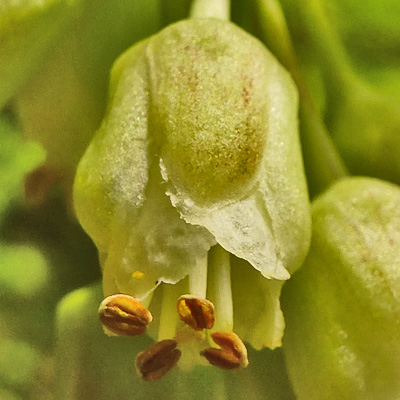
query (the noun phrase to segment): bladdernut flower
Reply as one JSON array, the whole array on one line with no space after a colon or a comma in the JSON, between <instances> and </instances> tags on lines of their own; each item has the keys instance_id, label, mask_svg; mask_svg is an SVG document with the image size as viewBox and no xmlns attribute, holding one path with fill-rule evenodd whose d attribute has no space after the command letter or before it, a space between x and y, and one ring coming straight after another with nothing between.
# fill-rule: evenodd
<instances>
[{"instance_id":1,"label":"bladdernut flower","mask_svg":"<svg viewBox=\"0 0 400 400\"><path fill-rule=\"evenodd\" d=\"M312 207L313 229L311 248L304 264L284 289L283 302L287 327L284 338L284 349L289 375L298 400L316 399L371 400L398 399L400 395L400 341L400 188L390 183L371 178L345 178L315 200Z\"/></svg>"},{"instance_id":2,"label":"bladdernut flower","mask_svg":"<svg viewBox=\"0 0 400 400\"><path fill-rule=\"evenodd\" d=\"M118 59L112 71L108 111L100 128L79 164L74 187L75 209L81 224L97 245L103 270L104 291L106 296L122 293L132 296L151 310L154 320L148 331L160 341L175 340L181 354L179 364L184 366L206 362L209 354L234 359L234 367L248 365L245 350L241 356L226 348L209 350L219 344L212 341L213 333L230 336L235 330L236 348L244 350L243 339L257 348L280 346L284 325L279 299L282 285L301 264L308 250L310 238L310 212L297 129L297 91L289 75L261 43L231 23L209 19L196 19L177 23L131 48ZM167 369L177 362L174 355Z\"/></svg>"}]
</instances>

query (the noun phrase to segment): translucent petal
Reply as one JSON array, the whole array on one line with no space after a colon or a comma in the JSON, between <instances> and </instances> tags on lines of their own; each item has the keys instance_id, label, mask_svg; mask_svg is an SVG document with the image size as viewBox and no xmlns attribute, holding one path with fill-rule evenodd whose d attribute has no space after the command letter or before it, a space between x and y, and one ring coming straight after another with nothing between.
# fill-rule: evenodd
<instances>
[{"instance_id":1,"label":"translucent petal","mask_svg":"<svg viewBox=\"0 0 400 400\"><path fill-rule=\"evenodd\" d=\"M265 347L274 348L281 346L284 329L285 325L283 315L280 306L280 294L284 281L272 280L268 280L264 278L245 261L232 257L232 284L234 315L234 331L245 341L250 343L254 348L259 350Z\"/></svg>"}]
</instances>

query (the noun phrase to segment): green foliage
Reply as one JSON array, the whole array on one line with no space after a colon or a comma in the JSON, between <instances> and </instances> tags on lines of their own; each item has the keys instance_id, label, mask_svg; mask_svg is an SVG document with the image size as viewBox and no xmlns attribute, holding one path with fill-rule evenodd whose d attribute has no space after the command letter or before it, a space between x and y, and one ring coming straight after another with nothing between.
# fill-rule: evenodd
<instances>
[{"instance_id":1,"label":"green foliage","mask_svg":"<svg viewBox=\"0 0 400 400\"><path fill-rule=\"evenodd\" d=\"M0 345L0 369L1 373L0 378L0 382L12 386L17 386L23 384L32 380L40 358L38 350L25 342L11 339L3 340Z\"/></svg>"},{"instance_id":2,"label":"green foliage","mask_svg":"<svg viewBox=\"0 0 400 400\"><path fill-rule=\"evenodd\" d=\"M75 14L76 0L47 0L43 1L31 0L3 0L0 5L0 110L8 102L38 68L43 61L48 50L54 46L63 34L69 20Z\"/></svg>"},{"instance_id":3,"label":"green foliage","mask_svg":"<svg viewBox=\"0 0 400 400\"><path fill-rule=\"evenodd\" d=\"M48 282L48 268L46 260L40 251L30 246L24 246L0 245L0 252L2 259L2 267L0 271L0 285L4 291L23 298L28 298L39 295Z\"/></svg>"},{"instance_id":4,"label":"green foliage","mask_svg":"<svg viewBox=\"0 0 400 400\"><path fill-rule=\"evenodd\" d=\"M0 115L0 149L1 147L0 162L0 217L1 219L11 202L21 198L21 183L23 176L44 160L45 156L42 148L36 143L32 141L24 141L21 137L19 130L14 125L6 115Z\"/></svg>"}]
</instances>

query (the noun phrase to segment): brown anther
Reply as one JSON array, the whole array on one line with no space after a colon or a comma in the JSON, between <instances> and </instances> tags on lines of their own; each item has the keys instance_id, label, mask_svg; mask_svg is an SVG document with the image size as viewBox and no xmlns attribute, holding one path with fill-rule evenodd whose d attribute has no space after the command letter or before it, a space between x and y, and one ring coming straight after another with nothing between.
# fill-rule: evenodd
<instances>
[{"instance_id":1,"label":"brown anther","mask_svg":"<svg viewBox=\"0 0 400 400\"><path fill-rule=\"evenodd\" d=\"M104 299L99 308L99 314L100 320L106 329L112 333L117 335L132 336L140 335L146 331L153 318L149 310L133 297L125 294L115 294Z\"/></svg>"},{"instance_id":2,"label":"brown anther","mask_svg":"<svg viewBox=\"0 0 400 400\"><path fill-rule=\"evenodd\" d=\"M136 367L138 372L143 379L147 381L153 381L161 378L168 372L175 367L181 355L181 351L177 347L177 342L171 339L167 339L156 343L138 355L136 361Z\"/></svg>"},{"instance_id":3,"label":"brown anther","mask_svg":"<svg viewBox=\"0 0 400 400\"><path fill-rule=\"evenodd\" d=\"M201 298L191 295L182 295L178 300L177 305L177 309L180 319L188 325L195 330L211 329L213 327L215 319L214 312L214 307L213 303L206 299Z\"/></svg>"},{"instance_id":4,"label":"brown anther","mask_svg":"<svg viewBox=\"0 0 400 400\"><path fill-rule=\"evenodd\" d=\"M201 352L201 355L205 357L211 364L223 369L236 369L240 367L245 367L248 365L247 350L239 336L232 332L218 332L220 331L211 333L211 336L215 343L221 347L220 349L214 348L209 348Z\"/></svg>"},{"instance_id":5,"label":"brown anther","mask_svg":"<svg viewBox=\"0 0 400 400\"><path fill-rule=\"evenodd\" d=\"M214 348L209 348L199 353L206 358L210 364L218 367L222 369L233 370L239 368L241 365L239 361L235 355L231 352L220 349Z\"/></svg>"}]
</instances>

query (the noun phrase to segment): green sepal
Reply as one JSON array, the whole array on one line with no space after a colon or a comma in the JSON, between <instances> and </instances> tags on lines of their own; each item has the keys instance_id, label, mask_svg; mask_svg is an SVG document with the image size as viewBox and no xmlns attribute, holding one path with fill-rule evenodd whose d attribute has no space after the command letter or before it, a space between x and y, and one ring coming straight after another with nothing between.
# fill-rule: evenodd
<instances>
[{"instance_id":1,"label":"green sepal","mask_svg":"<svg viewBox=\"0 0 400 400\"><path fill-rule=\"evenodd\" d=\"M212 245L218 242L228 251L248 261L267 278L286 279L300 266L308 247L310 232L309 206L297 131L297 92L289 76L262 44L230 23L213 20L191 20L175 24L126 52L115 64L111 80L111 95L106 117L80 163L75 181L75 206L82 225L92 237L102 254L106 286L112 291L124 289L141 299L162 282L174 283L186 276ZM141 277L139 282L131 275L138 271Z\"/></svg>"}]
</instances>

